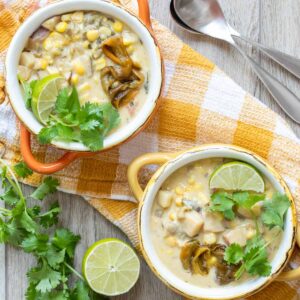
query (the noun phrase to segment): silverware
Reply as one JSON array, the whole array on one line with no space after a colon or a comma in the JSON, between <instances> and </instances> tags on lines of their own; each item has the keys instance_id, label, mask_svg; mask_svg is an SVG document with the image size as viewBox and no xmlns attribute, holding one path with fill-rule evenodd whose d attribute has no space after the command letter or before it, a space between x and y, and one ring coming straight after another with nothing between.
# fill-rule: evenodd
<instances>
[{"instance_id":1,"label":"silverware","mask_svg":"<svg viewBox=\"0 0 300 300\"><path fill-rule=\"evenodd\" d=\"M257 63L238 46L232 36L240 38L250 43L258 48L296 76L300 78L300 60L288 55L282 53L276 50L267 48L255 42L253 42L243 37L226 22L223 12L217 0L172 0L170 6L171 13L173 18L180 26L193 33L198 33L207 35L228 42L233 46L243 55L276 101L285 112L296 122L300 124L300 100L297 96Z\"/></svg>"}]
</instances>

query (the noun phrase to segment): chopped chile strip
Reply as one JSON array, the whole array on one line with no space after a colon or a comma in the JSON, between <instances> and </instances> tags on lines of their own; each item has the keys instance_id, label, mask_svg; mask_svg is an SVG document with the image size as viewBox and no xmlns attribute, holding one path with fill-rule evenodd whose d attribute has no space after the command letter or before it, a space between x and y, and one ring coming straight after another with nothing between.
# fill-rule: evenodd
<instances>
[{"instance_id":1,"label":"chopped chile strip","mask_svg":"<svg viewBox=\"0 0 300 300\"><path fill-rule=\"evenodd\" d=\"M101 80L103 88L106 93L109 97L114 107L118 108L123 105L128 104L136 96L144 82L144 78L143 74L139 71L139 67L135 65L128 54L125 46L124 46L122 38L119 36L115 36L106 40L102 45L102 49L104 54L113 62L113 66L107 66L101 70Z\"/></svg>"}]
</instances>

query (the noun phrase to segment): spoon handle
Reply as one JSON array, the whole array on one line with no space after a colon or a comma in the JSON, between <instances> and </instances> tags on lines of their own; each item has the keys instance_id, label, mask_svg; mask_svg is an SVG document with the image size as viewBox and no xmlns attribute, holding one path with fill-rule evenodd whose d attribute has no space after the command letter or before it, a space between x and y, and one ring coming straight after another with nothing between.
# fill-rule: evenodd
<instances>
[{"instance_id":1,"label":"spoon handle","mask_svg":"<svg viewBox=\"0 0 300 300\"><path fill-rule=\"evenodd\" d=\"M300 125L300 99L291 91L274 77L270 73L264 69L255 61L249 56L238 46L234 44L238 51L244 56L251 66L252 68L268 90L275 100L284 111L296 122Z\"/></svg>"},{"instance_id":2,"label":"spoon handle","mask_svg":"<svg viewBox=\"0 0 300 300\"><path fill-rule=\"evenodd\" d=\"M266 47L254 41L248 39L242 36L233 35L236 37L238 37L250 44L251 44L256 47L260 50L265 54L282 66L284 68L293 74L297 77L300 78L300 59L271 48Z\"/></svg>"}]
</instances>

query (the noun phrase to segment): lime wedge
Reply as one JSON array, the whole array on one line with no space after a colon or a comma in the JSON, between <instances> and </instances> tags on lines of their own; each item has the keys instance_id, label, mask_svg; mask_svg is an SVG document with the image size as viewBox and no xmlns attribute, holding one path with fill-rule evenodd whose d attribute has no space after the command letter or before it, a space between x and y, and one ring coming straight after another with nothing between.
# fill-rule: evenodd
<instances>
[{"instance_id":1,"label":"lime wedge","mask_svg":"<svg viewBox=\"0 0 300 300\"><path fill-rule=\"evenodd\" d=\"M90 247L85 254L83 260L83 273L91 289L100 294L108 296L116 296L128 292L134 285L139 277L140 267L140 263L138 258L133 249L125 243L117 239L112 238L108 239L104 239L97 242Z\"/></svg>"},{"instance_id":2,"label":"lime wedge","mask_svg":"<svg viewBox=\"0 0 300 300\"><path fill-rule=\"evenodd\" d=\"M234 190L247 191L264 192L265 188L264 180L254 167L248 164L241 162L229 162L221 166L214 171L210 178L209 185L211 189L217 189Z\"/></svg>"},{"instance_id":3,"label":"lime wedge","mask_svg":"<svg viewBox=\"0 0 300 300\"><path fill-rule=\"evenodd\" d=\"M34 88L32 96L32 110L35 116L41 123L45 125L49 119L49 115L50 115L55 105L58 93L65 83L65 78L58 74L53 74L48 76L47 76L37 82Z\"/></svg>"}]
</instances>

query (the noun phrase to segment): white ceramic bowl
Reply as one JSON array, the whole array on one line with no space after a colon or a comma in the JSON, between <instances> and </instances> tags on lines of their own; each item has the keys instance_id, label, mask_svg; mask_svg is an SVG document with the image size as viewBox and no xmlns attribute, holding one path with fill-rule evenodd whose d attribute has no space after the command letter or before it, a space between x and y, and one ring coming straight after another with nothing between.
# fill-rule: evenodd
<instances>
[{"instance_id":1,"label":"white ceramic bowl","mask_svg":"<svg viewBox=\"0 0 300 300\"><path fill-rule=\"evenodd\" d=\"M137 115L133 118L129 124L119 129L104 139L104 150L119 145L140 130L145 124L155 109L162 85L162 63L160 53L155 40L146 26L135 16L124 9L114 4L99 0L68 0L49 5L40 9L30 16L21 26L13 38L8 50L6 58L6 88L13 108L18 117L22 122L32 133L37 134L42 129L42 125L37 121L32 112L26 109L21 89L18 82L17 75L17 69L19 62L19 58L28 39L37 28L48 18L65 13L80 10L88 10L97 11L114 17L120 20L129 26L139 37L142 41L146 49L150 62L149 93L143 107ZM53 145L63 149L77 151L88 151L88 148L81 143L71 142L73 143L57 142L53 142Z\"/></svg>"},{"instance_id":2,"label":"white ceramic bowl","mask_svg":"<svg viewBox=\"0 0 300 300\"><path fill-rule=\"evenodd\" d=\"M128 179L131 187L136 197L140 201L138 217L138 222L139 236L143 254L148 264L158 277L170 287L179 293L187 297L199 299L231 299L249 296L265 287L268 284L280 273L289 259L294 247L297 220L296 222L295 206L290 193L286 185L280 176L261 158L245 149L228 145L205 145L176 155L163 153L147 154L133 161L128 170ZM211 288L205 288L188 283L184 281L171 272L158 255L151 239L151 232L150 225L151 211L155 197L160 188L167 178L171 176L176 170L190 163L213 157L222 157L243 161L252 165L266 177L278 192L287 194L291 202L291 206L286 215L284 234L281 244L272 262L272 274L267 277L261 277L255 278L236 286L223 286ZM138 183L137 174L140 168L147 164L160 164L164 163L162 167L155 173L147 185L143 192ZM285 277L291 279L299 277L299 269L292 274L286 274Z\"/></svg>"}]
</instances>

